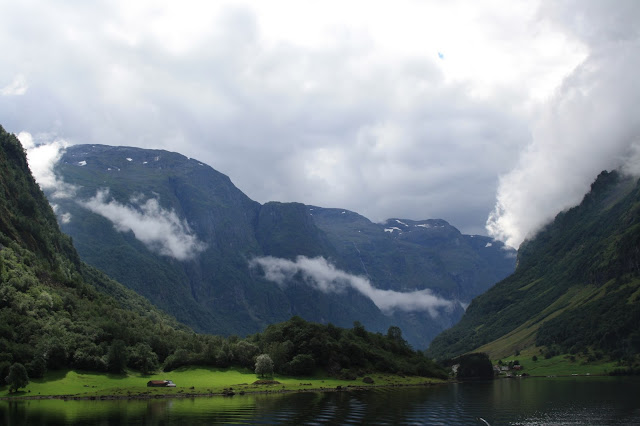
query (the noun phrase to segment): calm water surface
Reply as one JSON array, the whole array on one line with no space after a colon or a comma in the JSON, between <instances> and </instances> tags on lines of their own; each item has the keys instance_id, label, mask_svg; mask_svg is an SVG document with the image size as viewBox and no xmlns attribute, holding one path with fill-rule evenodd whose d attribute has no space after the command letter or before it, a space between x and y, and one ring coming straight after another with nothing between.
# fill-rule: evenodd
<instances>
[{"instance_id":1,"label":"calm water surface","mask_svg":"<svg viewBox=\"0 0 640 426\"><path fill-rule=\"evenodd\" d=\"M282 394L200 398L117 401L73 401L53 400L0 402L0 424L13 425L147 425L270 424L285 424L310 425L333 424L484 425L480 417L492 425L610 425L640 425L640 378L572 377L558 378L502 379L489 382L478 382L426 387L346 392Z\"/></svg>"}]
</instances>

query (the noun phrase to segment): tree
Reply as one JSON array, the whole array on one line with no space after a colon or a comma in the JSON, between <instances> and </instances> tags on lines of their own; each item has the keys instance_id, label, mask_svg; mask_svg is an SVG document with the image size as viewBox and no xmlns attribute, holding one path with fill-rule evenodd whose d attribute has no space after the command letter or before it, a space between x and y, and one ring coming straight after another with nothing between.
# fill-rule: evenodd
<instances>
[{"instance_id":1,"label":"tree","mask_svg":"<svg viewBox=\"0 0 640 426\"><path fill-rule=\"evenodd\" d=\"M49 343L47 352L46 356L49 369L53 370L60 369L67 367L68 357L68 352L66 348L60 340L54 337Z\"/></svg>"},{"instance_id":2,"label":"tree","mask_svg":"<svg viewBox=\"0 0 640 426\"><path fill-rule=\"evenodd\" d=\"M458 369L457 376L459 378L493 378L494 374L490 359L486 353L471 353L456 358L460 364ZM513 366L512 362L510 362L510 368Z\"/></svg>"},{"instance_id":3,"label":"tree","mask_svg":"<svg viewBox=\"0 0 640 426\"><path fill-rule=\"evenodd\" d=\"M387 337L391 340L395 341L399 343L404 343L404 340L402 336L402 332L400 328L396 326L390 326L388 329L387 333Z\"/></svg>"},{"instance_id":4,"label":"tree","mask_svg":"<svg viewBox=\"0 0 640 426\"><path fill-rule=\"evenodd\" d=\"M5 378L5 382L9 385L9 392L17 391L19 388L23 388L27 386L29 382L29 378L26 369L24 365L20 363L15 363L10 367L8 376Z\"/></svg>"},{"instance_id":5,"label":"tree","mask_svg":"<svg viewBox=\"0 0 640 426\"><path fill-rule=\"evenodd\" d=\"M189 364L191 360L190 354L187 350L183 348L179 348L171 355L166 358L164 365L164 371L171 371L175 369Z\"/></svg>"},{"instance_id":6,"label":"tree","mask_svg":"<svg viewBox=\"0 0 640 426\"><path fill-rule=\"evenodd\" d=\"M395 345L398 350L405 350L409 349L409 345L407 341L403 338L401 329L396 326L390 326L387 332L387 338Z\"/></svg>"},{"instance_id":7,"label":"tree","mask_svg":"<svg viewBox=\"0 0 640 426\"><path fill-rule=\"evenodd\" d=\"M306 354L298 354L288 363L287 368L287 372L292 375L296 376L303 375L308 375L312 374L315 368L315 361L312 355Z\"/></svg>"},{"instance_id":8,"label":"tree","mask_svg":"<svg viewBox=\"0 0 640 426\"><path fill-rule=\"evenodd\" d=\"M28 375L33 378L42 378L46 372L46 368L47 364L42 356L36 356L31 362L27 364Z\"/></svg>"},{"instance_id":9,"label":"tree","mask_svg":"<svg viewBox=\"0 0 640 426\"><path fill-rule=\"evenodd\" d=\"M138 343L131 351L129 359L129 365L145 374L149 374L158 369L159 365L157 356L149 345L145 343Z\"/></svg>"},{"instance_id":10,"label":"tree","mask_svg":"<svg viewBox=\"0 0 640 426\"><path fill-rule=\"evenodd\" d=\"M109 372L114 373L123 373L127 364L127 349L125 343L121 340L114 340L109 348L107 355L107 368Z\"/></svg>"},{"instance_id":11,"label":"tree","mask_svg":"<svg viewBox=\"0 0 640 426\"><path fill-rule=\"evenodd\" d=\"M353 324L353 329L352 329L354 334L359 337L365 338L367 337L367 333L365 327L358 321L354 321Z\"/></svg>"},{"instance_id":12,"label":"tree","mask_svg":"<svg viewBox=\"0 0 640 426\"><path fill-rule=\"evenodd\" d=\"M244 340L242 340L231 346L233 353L235 362L236 362L242 366L250 368L253 360L255 356L259 353L259 348L255 345L248 342Z\"/></svg>"},{"instance_id":13,"label":"tree","mask_svg":"<svg viewBox=\"0 0 640 426\"><path fill-rule=\"evenodd\" d=\"M260 375L263 378L265 374L270 377L273 373L273 362L271 358L268 354L262 354L257 357L255 365L255 373Z\"/></svg>"}]
</instances>

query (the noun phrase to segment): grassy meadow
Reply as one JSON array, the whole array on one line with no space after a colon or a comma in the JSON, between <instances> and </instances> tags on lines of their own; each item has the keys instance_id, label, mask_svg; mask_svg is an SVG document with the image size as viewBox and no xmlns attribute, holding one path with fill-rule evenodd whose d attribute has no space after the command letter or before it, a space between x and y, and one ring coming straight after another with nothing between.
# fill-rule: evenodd
<instances>
[{"instance_id":1,"label":"grassy meadow","mask_svg":"<svg viewBox=\"0 0 640 426\"><path fill-rule=\"evenodd\" d=\"M588 362L586 357L576 355L573 361L569 355L560 355L548 358L532 351L522 351L520 355L516 356L511 356L501 359L504 364L517 360L524 368L520 371L509 372L519 374L526 373L532 376L558 376L581 375L607 375L615 369L620 367L616 361L596 361ZM533 355L537 355L537 360L533 361ZM493 365L497 364L498 360L494 360Z\"/></svg>"},{"instance_id":2,"label":"grassy meadow","mask_svg":"<svg viewBox=\"0 0 640 426\"><path fill-rule=\"evenodd\" d=\"M32 379L28 386L18 392L10 394L7 386L0 387L0 398L13 397L43 397L52 396L61 397L65 396L74 397L152 397L156 395L172 395L179 396L221 394L227 389L232 388L235 393L296 391L323 390L331 390L339 387L355 386L360 387L414 385L443 383L443 380L420 377L399 376L388 374L372 374L373 384L364 383L361 377L355 380L342 380L318 375L311 377L292 377L275 375L268 379L279 382L279 384L252 384L261 378L253 372L247 369L230 368L226 369L203 367L185 367L166 373L143 375L132 371L121 375L65 370L48 372L43 379ZM145 386L149 380L165 380L170 379L176 384L176 388L155 388Z\"/></svg>"}]
</instances>

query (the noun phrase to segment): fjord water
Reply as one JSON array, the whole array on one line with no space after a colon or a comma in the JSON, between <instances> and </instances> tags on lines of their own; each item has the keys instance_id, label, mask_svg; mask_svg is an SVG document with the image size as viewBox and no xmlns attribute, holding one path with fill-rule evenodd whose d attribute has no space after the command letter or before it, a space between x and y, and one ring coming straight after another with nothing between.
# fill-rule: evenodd
<instances>
[{"instance_id":1,"label":"fjord water","mask_svg":"<svg viewBox=\"0 0 640 426\"><path fill-rule=\"evenodd\" d=\"M474 425L485 424L479 418L486 420L490 425L571 425L586 424L603 425L616 424L625 425L640 424L640 378L582 377L553 378L502 379L493 381L452 384L428 387L381 389L365 391L256 395L170 399L102 401L46 400L0 401L0 423L11 425L37 424L42 425L116 425L183 424L196 425L219 424L410 424Z\"/></svg>"}]
</instances>

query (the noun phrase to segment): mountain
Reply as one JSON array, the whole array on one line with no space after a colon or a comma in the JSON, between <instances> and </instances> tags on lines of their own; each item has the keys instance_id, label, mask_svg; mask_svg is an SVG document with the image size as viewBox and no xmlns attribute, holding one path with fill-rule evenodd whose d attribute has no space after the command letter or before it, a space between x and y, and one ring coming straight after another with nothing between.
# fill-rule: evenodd
<instances>
[{"instance_id":1,"label":"mountain","mask_svg":"<svg viewBox=\"0 0 640 426\"><path fill-rule=\"evenodd\" d=\"M640 186L637 179L624 176L616 172L601 172L580 205L561 213L533 239L524 242L518 251L518 266L513 274L473 300L460 322L434 339L427 353L438 358L447 358L471 351L488 352L493 359L511 355L526 348L534 348L550 355L562 353L580 353L597 357L607 355L614 359L636 356L640 351Z\"/></svg>"},{"instance_id":2,"label":"mountain","mask_svg":"<svg viewBox=\"0 0 640 426\"><path fill-rule=\"evenodd\" d=\"M141 296L110 279L101 272L81 261L69 237L60 232L53 210L30 173L25 153L19 141L0 127L0 385L13 362L25 365L31 378L41 377L47 369L75 367L81 369L118 371L124 365L114 365L110 354L131 349L130 366L137 366L136 362L142 359L156 364L191 338L194 333L155 307Z\"/></svg>"},{"instance_id":3,"label":"mountain","mask_svg":"<svg viewBox=\"0 0 640 426\"><path fill-rule=\"evenodd\" d=\"M418 351L410 349L398 328L391 327L386 335L367 331L357 322L351 330L307 322L298 317L267 327L263 333L256 333L245 339L197 334L156 308L141 296L115 282L99 271L81 261L69 237L60 232L53 210L30 173L25 153L19 141L0 127L0 265L0 391L5 396L13 392L10 387L24 387L7 377L9 372L22 369L31 378L58 379L59 375L45 377L46 371L74 369L86 371L120 373L126 368L149 374L162 367L166 371L190 365L226 368L232 366L254 369L259 353L271 356L274 371L281 374L310 375L321 369L332 376L353 379L364 371L446 378L446 372ZM112 375L109 379L118 381L124 375ZM60 185L57 190L63 191L71 188Z\"/></svg>"},{"instance_id":4,"label":"mountain","mask_svg":"<svg viewBox=\"0 0 640 426\"><path fill-rule=\"evenodd\" d=\"M354 212L293 203L256 203L235 187L229 178L197 160L167 151L97 145L77 145L68 148L55 167L58 185L45 191L56 212L61 229L71 236L82 259L144 296L198 332L247 335L296 315L310 321L349 327L357 320L370 330L384 332L392 325L402 328L405 338L415 347L425 347L436 334L457 322L470 300L513 271L516 253L488 237L464 235L443 220L413 221L395 218L379 225Z\"/></svg>"}]
</instances>

